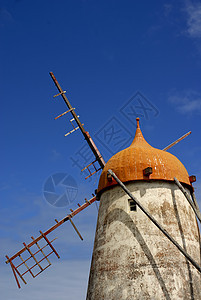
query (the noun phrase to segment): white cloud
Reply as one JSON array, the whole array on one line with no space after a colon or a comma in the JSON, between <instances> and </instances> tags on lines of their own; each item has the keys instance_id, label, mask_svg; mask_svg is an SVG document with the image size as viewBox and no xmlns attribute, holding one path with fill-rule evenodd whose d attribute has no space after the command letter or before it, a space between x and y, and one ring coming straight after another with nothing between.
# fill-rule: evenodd
<instances>
[{"instance_id":1,"label":"white cloud","mask_svg":"<svg viewBox=\"0 0 201 300\"><path fill-rule=\"evenodd\" d=\"M174 94L172 93L168 98L169 102L170 102L174 105L176 110L181 113L184 114L192 115L193 114L201 114L201 94L197 92L190 90L186 91L180 92L174 92Z\"/></svg>"},{"instance_id":2,"label":"white cloud","mask_svg":"<svg viewBox=\"0 0 201 300\"><path fill-rule=\"evenodd\" d=\"M190 37L197 38L201 38L201 3L196 1L196 2L193 3L192 1L186 1L186 5L185 10L187 14L187 32Z\"/></svg>"}]
</instances>

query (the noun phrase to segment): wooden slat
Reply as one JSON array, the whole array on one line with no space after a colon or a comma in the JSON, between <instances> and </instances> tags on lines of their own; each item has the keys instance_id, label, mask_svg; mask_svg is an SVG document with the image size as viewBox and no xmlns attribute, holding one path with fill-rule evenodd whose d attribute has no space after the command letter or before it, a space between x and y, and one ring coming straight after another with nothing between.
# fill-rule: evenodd
<instances>
[{"instance_id":1,"label":"wooden slat","mask_svg":"<svg viewBox=\"0 0 201 300\"><path fill-rule=\"evenodd\" d=\"M37 252L41 252L44 256L45 257L46 256L44 252L43 251L43 250L36 241L35 243L36 245L40 251ZM47 257L46 259L51 266L51 264L50 262ZM33 236L31 237L34 241L35 240ZM47 246L47 245L46 244L46 246Z\"/></svg>"},{"instance_id":2,"label":"wooden slat","mask_svg":"<svg viewBox=\"0 0 201 300\"><path fill-rule=\"evenodd\" d=\"M59 254L57 252L48 239L45 234L41 231L39 231L50 247L54 252L58 258L60 258Z\"/></svg>"},{"instance_id":3,"label":"wooden slat","mask_svg":"<svg viewBox=\"0 0 201 300\"><path fill-rule=\"evenodd\" d=\"M69 218L69 220L71 223L73 227L77 233L81 240L83 240L83 238L75 225L71 218Z\"/></svg>"}]
</instances>

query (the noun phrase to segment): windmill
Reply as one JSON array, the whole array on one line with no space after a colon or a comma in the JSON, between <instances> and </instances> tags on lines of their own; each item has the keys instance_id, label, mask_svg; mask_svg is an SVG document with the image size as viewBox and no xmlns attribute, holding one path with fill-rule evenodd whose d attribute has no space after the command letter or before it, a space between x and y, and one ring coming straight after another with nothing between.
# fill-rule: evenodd
<instances>
[{"instance_id":1,"label":"windmill","mask_svg":"<svg viewBox=\"0 0 201 300\"><path fill-rule=\"evenodd\" d=\"M84 127L75 111L66 96L66 92L61 87L52 72L49 73L59 92L54 97L61 96L67 106L68 110L56 117L57 119L67 114L71 114L73 118L69 120L73 128L65 136L69 135L79 129L94 155L94 160L81 171L88 170L89 174L86 179L103 169L100 178L97 194L75 209L61 220L55 220L56 224L44 232L40 231L40 235L32 240L29 244L23 243L23 248L11 257L6 256L6 263L10 265L18 286L20 289L20 279L26 284L24 276L28 273L34 278L51 265L49 257L52 253L61 258L52 244L55 239L49 240L47 236L53 231L67 221L71 223L80 238L83 239L72 219L76 215L95 201L100 200L100 206L87 296L87 300L96 299L135 299L150 299L154 294L166 299L184 299L184 295L180 296L181 288L177 287L171 292L172 286L185 284L189 278L182 280L182 276L191 276L191 280L195 280L198 290L200 286L197 273L201 273L199 258L200 244L200 236L196 221L201 221L201 216L192 185L196 178L188 175L187 171L178 159L166 151L191 133L189 132L162 150L155 149L145 141L139 126L139 121L137 117L137 128L135 137L131 146L116 154L106 163L91 137ZM182 265L187 264L187 271L180 270L175 276L175 282L166 284L161 273L164 268L170 273L176 266L170 268L171 260L165 261L165 253L172 257L171 252L167 251L168 247L178 256L178 260L173 259L173 264L182 259ZM183 224L186 220L191 227L192 236L185 239ZM186 288L185 295L195 295L195 300L199 292L193 290L193 284L191 281L190 289ZM157 210L158 197L159 193L164 198L160 205L159 212ZM182 240L178 242L178 234L173 233L175 229L182 235ZM181 218L178 212L179 208L186 212ZM172 219L167 215L170 211L175 215ZM167 229L168 218L171 234ZM189 252L189 244L193 250ZM151 252L150 247L156 248ZM155 242L151 242L154 236ZM154 201L150 200L153 195ZM173 198L174 203L170 204ZM141 266L146 265L145 269Z\"/></svg>"}]
</instances>

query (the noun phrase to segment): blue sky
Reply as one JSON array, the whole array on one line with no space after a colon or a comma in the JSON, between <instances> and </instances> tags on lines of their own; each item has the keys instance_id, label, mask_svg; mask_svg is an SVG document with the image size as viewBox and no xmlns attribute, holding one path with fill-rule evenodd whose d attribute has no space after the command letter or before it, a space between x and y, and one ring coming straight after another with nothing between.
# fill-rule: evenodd
<instances>
[{"instance_id":1,"label":"blue sky","mask_svg":"<svg viewBox=\"0 0 201 300\"><path fill-rule=\"evenodd\" d=\"M30 278L27 285L18 290L9 266L5 265L4 258L6 254L10 256L20 249L24 241L28 243L31 235L37 236L39 230L45 230L54 224L54 218L63 218L70 208L75 209L78 202L82 204L85 197L89 198L97 187L98 175L86 181L80 173L80 169L92 160L80 132L76 132L65 138L64 134L72 129L69 114L55 121L54 117L67 110L61 97L53 98L57 91L49 75L50 70L54 73L86 128L90 133L106 161L116 152L128 146L131 142L135 132L135 116L141 116L141 127L146 140L153 146L161 149L190 130L193 134L169 151L175 155L182 161L189 173L198 176L195 185L198 202L201 195L201 183L200 158L201 146L200 136L201 96L200 80L201 62L201 1L94 1L90 0L76 1L0 0L0 76L2 145L1 150L2 163L0 183L1 198L0 211L0 284L2 299L65 299L78 300L85 298L97 216L97 208L95 204L81 213L74 220L85 240L81 242L70 224L65 224L53 234L59 238L54 244L62 259L52 258L53 265L34 280ZM48 177L56 173L66 173L76 180L78 191L75 201L69 207L59 208L50 205L43 196L43 187ZM133 113L129 116L128 111L132 105ZM79 161L79 166L72 162Z\"/></svg>"}]
</instances>

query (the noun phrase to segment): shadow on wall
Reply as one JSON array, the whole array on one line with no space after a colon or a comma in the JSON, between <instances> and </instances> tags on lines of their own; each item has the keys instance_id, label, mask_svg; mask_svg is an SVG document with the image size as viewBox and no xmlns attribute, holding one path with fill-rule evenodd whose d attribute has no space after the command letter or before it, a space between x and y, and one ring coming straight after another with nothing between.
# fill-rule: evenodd
<instances>
[{"instance_id":1,"label":"shadow on wall","mask_svg":"<svg viewBox=\"0 0 201 300\"><path fill-rule=\"evenodd\" d=\"M171 300L171 298L169 294L164 281L158 267L154 258L149 248L146 243L137 227L133 222L133 221L129 215L123 210L116 208L106 216L105 221L104 228L106 228L106 223L108 227L108 225L111 224L117 215L118 213L119 219L118 221L122 222L132 233L134 237L135 237L151 265L155 274L156 277L163 292L164 296L166 300ZM118 288L121 290L121 287Z\"/></svg>"}]
</instances>

